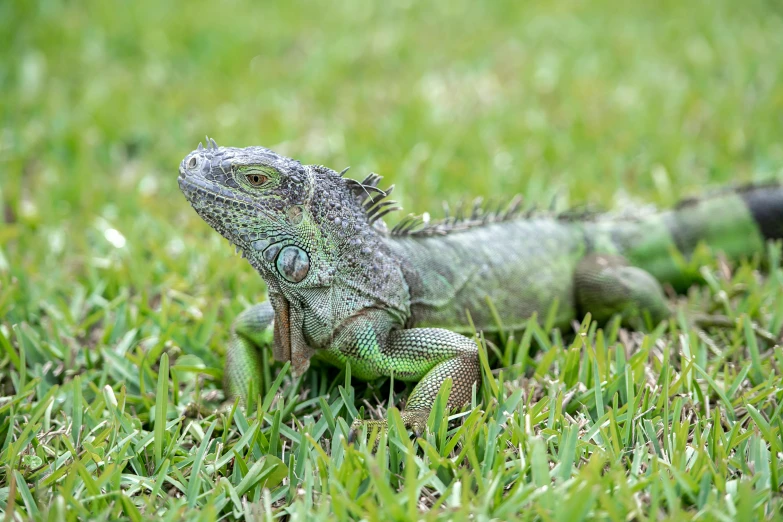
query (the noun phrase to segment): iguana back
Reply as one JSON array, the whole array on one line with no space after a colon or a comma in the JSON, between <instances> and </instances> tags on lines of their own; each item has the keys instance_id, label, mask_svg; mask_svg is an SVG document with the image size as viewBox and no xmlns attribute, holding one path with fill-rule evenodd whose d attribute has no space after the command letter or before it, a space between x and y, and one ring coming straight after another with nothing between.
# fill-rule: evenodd
<instances>
[{"instance_id":1,"label":"iguana back","mask_svg":"<svg viewBox=\"0 0 783 522\"><path fill-rule=\"evenodd\" d=\"M400 258L408 261L402 266L410 289L413 326L441 327L469 334L472 328L467 315L478 330L495 331L498 321L493 317L488 300L492 303L504 327L511 329L521 328L532 314L546 315L554 302L558 302L558 324L565 324L577 315L574 300L573 277L578 261L585 255L587 247L581 225L562 220L548 219L519 219L488 224L439 236L419 237L391 237L387 240Z\"/></svg>"},{"instance_id":2,"label":"iguana back","mask_svg":"<svg viewBox=\"0 0 783 522\"><path fill-rule=\"evenodd\" d=\"M449 227L430 226L439 233L412 233L388 237L387 242L406 261L406 278L410 287L413 325L447 328L469 333L472 324L479 330L494 331L498 324L487 301L492 303L504 327L512 330L522 328L533 312L543 317L556 305L556 325L563 326L587 310L579 310L574 291L574 274L581 259L592 254L608 254L625 257L631 265L647 271L659 281L681 291L698 280L684 269L683 262L701 242L735 261L764 251L765 240L783 237L783 189L776 184L723 191L704 198L687 200L673 209L641 217L590 216L578 220L572 217L515 218L466 227L456 223Z\"/></svg>"}]
</instances>

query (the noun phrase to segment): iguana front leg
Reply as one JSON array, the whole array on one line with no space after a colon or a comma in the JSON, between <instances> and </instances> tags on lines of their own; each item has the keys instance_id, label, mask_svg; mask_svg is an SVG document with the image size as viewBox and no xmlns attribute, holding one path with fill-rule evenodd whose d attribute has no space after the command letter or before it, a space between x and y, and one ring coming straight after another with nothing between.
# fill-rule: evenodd
<instances>
[{"instance_id":1,"label":"iguana front leg","mask_svg":"<svg viewBox=\"0 0 783 522\"><path fill-rule=\"evenodd\" d=\"M247 309L237 316L232 326L232 330L226 355L226 365L224 371L224 390L228 398L240 397L244 404L249 404L248 399L255 396L262 391L262 381L261 346L271 346L273 339L273 326L274 312L270 302L262 302Z\"/></svg>"},{"instance_id":2,"label":"iguana front leg","mask_svg":"<svg viewBox=\"0 0 783 522\"><path fill-rule=\"evenodd\" d=\"M470 401L473 385L479 381L480 371L477 346L473 340L448 330L435 328L391 329L389 316L384 311L376 310L356 316L348 322L341 330L327 355L344 364L350 362L353 374L363 379L391 376L402 381L419 381L411 394L401 415L405 425L414 429L417 433L423 430L437 394L446 378L451 378L453 382L447 406L451 409L460 407ZM386 420L378 421L355 421L354 429L362 425L386 427Z\"/></svg>"}]
</instances>

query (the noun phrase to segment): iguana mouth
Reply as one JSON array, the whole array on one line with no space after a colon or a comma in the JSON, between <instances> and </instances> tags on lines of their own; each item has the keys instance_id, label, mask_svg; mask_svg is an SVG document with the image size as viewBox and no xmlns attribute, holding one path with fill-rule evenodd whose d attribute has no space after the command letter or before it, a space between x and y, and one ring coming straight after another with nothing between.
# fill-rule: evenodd
<instances>
[{"instance_id":1,"label":"iguana mouth","mask_svg":"<svg viewBox=\"0 0 783 522\"><path fill-rule=\"evenodd\" d=\"M268 212L257 204L250 198L233 192L218 184L210 182L202 178L180 171L177 183L191 205L202 218L225 237L242 248L247 247L237 243L236 238L228 236L220 220L211 215L210 211L214 206L216 200L226 203L233 203L241 207L251 207L265 218L270 218Z\"/></svg>"},{"instance_id":2,"label":"iguana mouth","mask_svg":"<svg viewBox=\"0 0 783 522\"><path fill-rule=\"evenodd\" d=\"M181 189L192 203L193 202L190 196L191 193L198 193L212 198L219 197L226 200L254 205L253 200L248 197L239 197L241 194L233 192L218 184L212 183L196 176L188 175L181 171L178 178L178 183Z\"/></svg>"}]
</instances>

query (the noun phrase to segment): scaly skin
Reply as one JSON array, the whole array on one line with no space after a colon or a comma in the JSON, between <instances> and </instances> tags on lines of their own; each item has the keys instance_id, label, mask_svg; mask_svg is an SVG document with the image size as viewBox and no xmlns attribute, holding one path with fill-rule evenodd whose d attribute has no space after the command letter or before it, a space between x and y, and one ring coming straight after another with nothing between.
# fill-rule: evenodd
<instances>
[{"instance_id":1,"label":"scaly skin","mask_svg":"<svg viewBox=\"0 0 783 522\"><path fill-rule=\"evenodd\" d=\"M494 331L498 326L486 303L491 299L505 328L519 329L534 312L543 315L557 305L557 324L563 326L589 312L601 322L619 314L626 325L642 328L646 318L656 324L669 314L660 283L682 290L694 282L672 255L677 250L687 257L701 240L735 259L763 251L766 239L783 237L783 189L777 186L751 187L681 204L677 209L641 219L600 219L583 221L554 218L521 219L513 208L492 214L477 207L468 217L427 225L408 219L389 234L379 217L393 208L373 175L359 183L322 166L305 165L261 147L228 148L209 143L187 155L180 166L179 186L199 215L240 250L267 283L270 300L252 307L236 319L227 354L225 384L226 394L246 400L261 390L260 347L271 342L276 360L291 361L295 376L305 371L314 356L339 366L350 363L353 375L366 380L386 375L417 383L401 415L406 425L419 432L424 426L438 390L448 377L453 381L447 407L458 408L468 402L480 375L477 345L465 334L471 331L468 313L477 330Z\"/></svg>"}]
</instances>

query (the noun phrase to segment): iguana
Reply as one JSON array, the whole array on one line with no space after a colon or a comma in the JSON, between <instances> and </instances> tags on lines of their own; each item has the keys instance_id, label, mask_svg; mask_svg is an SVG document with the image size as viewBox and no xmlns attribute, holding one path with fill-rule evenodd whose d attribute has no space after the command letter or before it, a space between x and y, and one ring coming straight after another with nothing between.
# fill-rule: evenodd
<instances>
[{"instance_id":1,"label":"iguana","mask_svg":"<svg viewBox=\"0 0 783 522\"><path fill-rule=\"evenodd\" d=\"M523 216L516 201L503 210L489 211L478 205L467 213L431 223L410 217L388 232L381 218L397 207L378 186L380 176L372 175L359 182L324 166L303 164L262 147L223 148L207 138L207 144L188 154L179 166L179 187L199 215L212 227L236 246L265 280L270 300L249 308L236 318L227 350L224 385L227 395L247 399L249 392L261 390L261 346L271 342L275 359L290 362L295 376L304 373L312 356L340 366L350 363L352 374L363 380L386 376L417 382L401 415L407 427L422 430L441 384L449 377L453 382L447 406L452 409L466 404L480 378L478 347L469 335L473 328L491 333L498 323L486 301L491 300L501 323L510 330L521 329L532 314L544 315L556 306L556 325L565 326L588 311L600 322L619 314L630 327L639 327L645 318L656 324L669 314L661 282L681 291L693 282L674 254L678 251L687 257L701 240L734 260L765 251L765 240L783 238L783 188L776 185L748 187L682 203L675 209L641 218L568 219L563 217ZM385 421L363 421L383 426Z\"/></svg>"}]
</instances>

